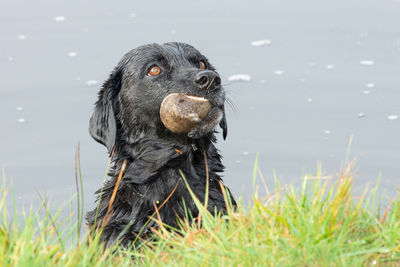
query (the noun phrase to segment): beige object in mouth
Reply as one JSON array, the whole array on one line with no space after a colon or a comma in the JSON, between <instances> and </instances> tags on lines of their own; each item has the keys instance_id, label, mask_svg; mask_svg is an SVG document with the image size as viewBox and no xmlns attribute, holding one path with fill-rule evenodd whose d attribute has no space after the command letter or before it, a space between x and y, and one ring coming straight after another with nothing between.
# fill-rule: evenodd
<instances>
[{"instance_id":1,"label":"beige object in mouth","mask_svg":"<svg viewBox=\"0 0 400 267\"><path fill-rule=\"evenodd\" d=\"M203 97L199 97L176 93L172 93L165 97L161 105L160 110L160 117L164 125L171 131L175 133L189 133L193 129L206 117L208 113L211 109L211 105L209 101Z\"/></svg>"}]
</instances>

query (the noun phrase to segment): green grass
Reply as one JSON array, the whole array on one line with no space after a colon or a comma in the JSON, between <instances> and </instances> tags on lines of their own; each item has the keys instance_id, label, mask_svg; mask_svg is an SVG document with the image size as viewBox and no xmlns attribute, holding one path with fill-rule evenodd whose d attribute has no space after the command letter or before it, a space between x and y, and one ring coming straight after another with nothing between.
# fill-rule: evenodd
<instances>
[{"instance_id":1,"label":"green grass","mask_svg":"<svg viewBox=\"0 0 400 267\"><path fill-rule=\"evenodd\" d=\"M211 216L195 198L201 214L196 223L189 224L185 219L179 232L169 232L166 226L154 231L156 238L155 242L145 244L137 250L125 250L119 247L104 249L96 237L81 234L82 212L82 203L78 201L79 213L71 213L71 218L61 219L61 208L54 211L43 197L40 210L30 210L25 212L14 207L10 212L6 207L6 196L9 190L4 181L0 196L0 264L8 266L130 266L135 265L160 266L400 266L400 204L399 197L390 201L390 204L382 209L377 193L377 188L367 189L362 196L353 196L352 189L353 177L349 166L336 177L324 177L319 170L315 176L308 175L304 178L301 187L281 186L275 179L275 190L265 189L267 196L262 198L255 193L250 206L241 204L235 210L229 207L227 216ZM253 179L263 179L256 164L253 174Z\"/></svg>"}]
</instances>

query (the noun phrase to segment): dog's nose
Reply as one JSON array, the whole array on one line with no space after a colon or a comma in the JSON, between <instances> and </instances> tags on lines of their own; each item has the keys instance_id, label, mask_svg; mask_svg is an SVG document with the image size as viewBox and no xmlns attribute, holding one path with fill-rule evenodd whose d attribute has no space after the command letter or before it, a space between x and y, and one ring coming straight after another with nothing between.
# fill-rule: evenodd
<instances>
[{"instance_id":1,"label":"dog's nose","mask_svg":"<svg viewBox=\"0 0 400 267\"><path fill-rule=\"evenodd\" d=\"M205 90L212 89L221 84L221 80L219 76L216 72L209 70L205 70L198 73L197 74L195 79L195 83L202 89L207 89Z\"/></svg>"}]
</instances>

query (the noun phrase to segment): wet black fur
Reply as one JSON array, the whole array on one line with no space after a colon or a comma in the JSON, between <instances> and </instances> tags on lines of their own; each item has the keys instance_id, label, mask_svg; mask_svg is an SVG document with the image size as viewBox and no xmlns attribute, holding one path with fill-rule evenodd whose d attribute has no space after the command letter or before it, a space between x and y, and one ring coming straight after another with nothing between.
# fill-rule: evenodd
<instances>
[{"instance_id":1,"label":"wet black fur","mask_svg":"<svg viewBox=\"0 0 400 267\"><path fill-rule=\"evenodd\" d=\"M177 184L177 189L166 203L159 211L162 221L176 228L176 217L184 218L187 210L193 217L197 217L198 211L178 170L183 172L191 188L200 200L204 201L206 182L206 171L204 157L205 151L209 168L209 192L208 209L213 212L226 212L226 207L220 183L222 182L220 173L224 170L219 152L214 145L216 141L215 129L218 125L222 128L224 140L227 133L227 127L224 108L225 96L219 77L214 68L203 55L190 45L179 43L167 43L162 45L156 44L145 45L132 50L124 56L101 88L90 123L90 132L94 139L107 147L110 156L114 149L112 170L108 173L110 177L103 189L96 192L101 199L96 208L87 214L87 220L91 229L103 223L107 210L123 161L127 159L127 166L117 192L109 221L102 234L101 240L110 245L120 237L122 245L129 246L139 232L144 236L149 233L151 227L158 227L155 222L146 223L155 210L154 205L159 206L171 193ZM174 92L205 97L212 103L212 109L207 118L195 129L188 134L175 134L166 129L160 120L159 111L160 105L165 96ZM210 75L218 80L204 86L197 82L202 75ZM156 64L162 68L161 74L153 77L147 75L149 68ZM199 70L199 60L206 63L207 70ZM128 231L120 236L126 225L130 225ZM234 198L230 201L235 204Z\"/></svg>"}]
</instances>

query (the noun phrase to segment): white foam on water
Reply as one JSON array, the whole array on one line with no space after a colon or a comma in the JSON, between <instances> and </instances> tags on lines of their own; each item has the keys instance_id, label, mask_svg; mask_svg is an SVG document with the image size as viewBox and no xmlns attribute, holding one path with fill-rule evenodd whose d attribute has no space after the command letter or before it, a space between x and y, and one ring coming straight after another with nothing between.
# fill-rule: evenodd
<instances>
[{"instance_id":1,"label":"white foam on water","mask_svg":"<svg viewBox=\"0 0 400 267\"><path fill-rule=\"evenodd\" d=\"M366 66L371 66L375 64L375 62L371 60L364 60L360 61L360 64Z\"/></svg>"},{"instance_id":2,"label":"white foam on water","mask_svg":"<svg viewBox=\"0 0 400 267\"><path fill-rule=\"evenodd\" d=\"M18 35L18 39L20 40L24 40L28 37L26 35L20 34L22 35Z\"/></svg>"},{"instance_id":3,"label":"white foam on water","mask_svg":"<svg viewBox=\"0 0 400 267\"><path fill-rule=\"evenodd\" d=\"M91 86L97 85L98 83L98 81L94 80L88 80L86 83L86 85Z\"/></svg>"},{"instance_id":4,"label":"white foam on water","mask_svg":"<svg viewBox=\"0 0 400 267\"><path fill-rule=\"evenodd\" d=\"M228 81L234 82L241 81L249 82L251 79L250 75L246 74L234 74L236 75L232 75L228 77Z\"/></svg>"},{"instance_id":5,"label":"white foam on water","mask_svg":"<svg viewBox=\"0 0 400 267\"><path fill-rule=\"evenodd\" d=\"M254 41L251 42L251 45L255 47L264 46L269 46L273 43L269 40L265 39L264 40L260 40Z\"/></svg>"},{"instance_id":6,"label":"white foam on water","mask_svg":"<svg viewBox=\"0 0 400 267\"><path fill-rule=\"evenodd\" d=\"M67 19L63 16L56 16L55 18L54 16L54 21L59 22L63 22Z\"/></svg>"},{"instance_id":7,"label":"white foam on water","mask_svg":"<svg viewBox=\"0 0 400 267\"><path fill-rule=\"evenodd\" d=\"M387 117L389 120L396 120L400 117L399 116L395 114L392 114Z\"/></svg>"},{"instance_id":8,"label":"white foam on water","mask_svg":"<svg viewBox=\"0 0 400 267\"><path fill-rule=\"evenodd\" d=\"M374 88L375 86L375 84L373 83L368 83L367 82L366 87L370 88Z\"/></svg>"},{"instance_id":9,"label":"white foam on water","mask_svg":"<svg viewBox=\"0 0 400 267\"><path fill-rule=\"evenodd\" d=\"M75 52L69 52L68 55L70 57L76 57L77 55L77 53Z\"/></svg>"},{"instance_id":10,"label":"white foam on water","mask_svg":"<svg viewBox=\"0 0 400 267\"><path fill-rule=\"evenodd\" d=\"M25 123L26 122L25 118L19 118L17 121L20 123Z\"/></svg>"},{"instance_id":11,"label":"white foam on water","mask_svg":"<svg viewBox=\"0 0 400 267\"><path fill-rule=\"evenodd\" d=\"M285 73L281 70L278 70L274 71L274 74L278 76L280 76L284 74Z\"/></svg>"}]
</instances>

